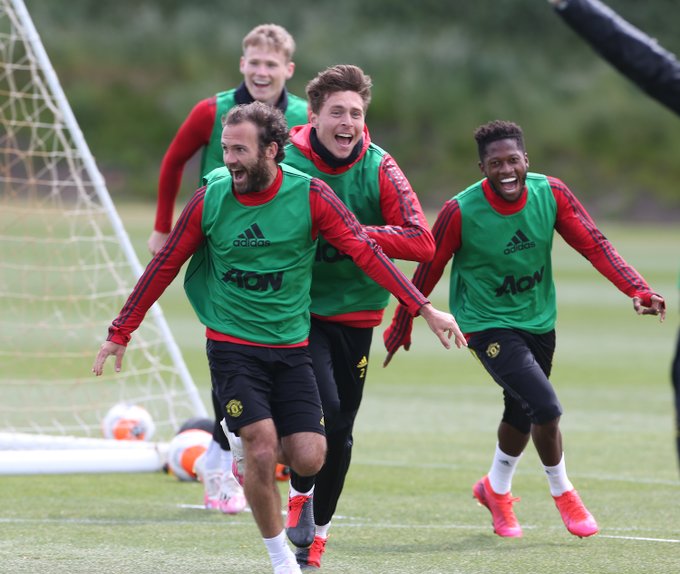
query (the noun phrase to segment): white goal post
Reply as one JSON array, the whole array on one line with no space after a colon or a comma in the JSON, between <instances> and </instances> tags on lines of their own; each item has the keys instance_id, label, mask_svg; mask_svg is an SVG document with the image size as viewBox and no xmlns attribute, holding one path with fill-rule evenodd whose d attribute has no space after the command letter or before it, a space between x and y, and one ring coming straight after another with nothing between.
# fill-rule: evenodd
<instances>
[{"instance_id":1,"label":"white goal post","mask_svg":"<svg viewBox=\"0 0 680 574\"><path fill-rule=\"evenodd\" d=\"M110 321L121 308L142 268L27 10L22 0L0 0L0 474L134 471L158 470L163 464L164 445L186 419L207 416L207 412L159 306L155 304L127 350L123 372L96 377L89 371ZM109 408L120 401L140 405L152 415L159 443L142 445L134 441L102 440L101 422Z\"/></svg>"}]
</instances>

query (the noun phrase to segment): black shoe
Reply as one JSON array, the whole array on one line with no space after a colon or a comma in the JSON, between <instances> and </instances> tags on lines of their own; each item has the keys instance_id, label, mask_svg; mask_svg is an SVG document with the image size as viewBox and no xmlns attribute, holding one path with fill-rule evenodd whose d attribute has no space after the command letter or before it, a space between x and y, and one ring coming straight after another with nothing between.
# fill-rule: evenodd
<instances>
[{"instance_id":1,"label":"black shoe","mask_svg":"<svg viewBox=\"0 0 680 574\"><path fill-rule=\"evenodd\" d=\"M306 548L312 545L315 535L315 528L313 512L313 496L298 495L289 498L286 525L286 532L288 537L292 544L299 548Z\"/></svg>"}]
</instances>

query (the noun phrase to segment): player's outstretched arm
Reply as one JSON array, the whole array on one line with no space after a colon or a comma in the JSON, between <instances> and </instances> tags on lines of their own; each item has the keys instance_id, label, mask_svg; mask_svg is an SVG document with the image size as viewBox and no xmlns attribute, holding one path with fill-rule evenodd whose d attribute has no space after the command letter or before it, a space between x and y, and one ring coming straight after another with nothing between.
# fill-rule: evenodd
<instances>
[{"instance_id":1,"label":"player's outstretched arm","mask_svg":"<svg viewBox=\"0 0 680 574\"><path fill-rule=\"evenodd\" d=\"M633 297L633 305L634 309L638 315L660 315L660 322L664 322L666 311L666 307L664 298L654 293L650 298L650 303L648 306L644 306L641 297Z\"/></svg>"},{"instance_id":2,"label":"player's outstretched arm","mask_svg":"<svg viewBox=\"0 0 680 574\"><path fill-rule=\"evenodd\" d=\"M548 0L565 23L571 28L608 62L648 94L677 114L680 114L680 62L675 55L659 45L655 39L633 25L600 0Z\"/></svg>"},{"instance_id":3,"label":"player's outstretched arm","mask_svg":"<svg viewBox=\"0 0 680 574\"><path fill-rule=\"evenodd\" d=\"M114 366L115 372L120 372L122 367L122 362L126 347L122 345L109 341L105 341L102 345L97 355L91 371L97 376L102 376L104 364L108 356L113 355L116 357Z\"/></svg>"}]
</instances>

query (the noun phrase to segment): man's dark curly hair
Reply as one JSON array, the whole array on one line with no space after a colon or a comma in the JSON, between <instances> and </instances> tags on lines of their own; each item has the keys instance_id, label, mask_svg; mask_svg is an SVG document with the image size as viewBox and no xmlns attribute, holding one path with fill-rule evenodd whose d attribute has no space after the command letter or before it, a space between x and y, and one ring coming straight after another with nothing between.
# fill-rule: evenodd
<instances>
[{"instance_id":1,"label":"man's dark curly hair","mask_svg":"<svg viewBox=\"0 0 680 574\"><path fill-rule=\"evenodd\" d=\"M278 109L258 101L247 104L237 105L230 110L222 120L223 127L227 125L237 125L247 121L253 123L258 129L259 148L262 152L267 145L273 142L279 146L275 160L279 164L284 158L285 154L284 147L288 141L288 127L284 114Z\"/></svg>"},{"instance_id":2,"label":"man's dark curly hair","mask_svg":"<svg viewBox=\"0 0 680 574\"><path fill-rule=\"evenodd\" d=\"M474 136L477 143L479 157L482 162L486 154L487 146L492 142L504 139L514 139L517 143L518 147L524 152L525 150L523 134L521 127L511 121L494 120L478 127L474 132Z\"/></svg>"}]
</instances>

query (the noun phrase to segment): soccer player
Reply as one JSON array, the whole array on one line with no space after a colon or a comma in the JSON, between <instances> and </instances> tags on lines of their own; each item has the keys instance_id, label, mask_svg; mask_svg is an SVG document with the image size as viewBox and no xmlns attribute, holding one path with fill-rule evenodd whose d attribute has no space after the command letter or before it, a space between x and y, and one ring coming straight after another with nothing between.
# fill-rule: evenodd
<instances>
[{"instance_id":1,"label":"soccer player","mask_svg":"<svg viewBox=\"0 0 680 574\"><path fill-rule=\"evenodd\" d=\"M202 153L198 182L200 186L202 177L214 169L223 166L221 145L222 117L235 105L259 101L275 106L283 111L289 126L304 124L307 120L307 100L287 92L286 81L292 78L295 68L293 57L295 49L294 39L283 27L273 24L262 24L252 29L243 39L239 68L244 81L236 88L221 92L198 102L181 125L169 146L161 163L159 178L156 216L153 231L148 241L148 247L152 255L156 254L163 245L172 229L174 205L178 195L184 169L188 161L201 149Z\"/></svg>"},{"instance_id":2,"label":"soccer player","mask_svg":"<svg viewBox=\"0 0 680 574\"><path fill-rule=\"evenodd\" d=\"M263 24L252 29L242 40L243 55L240 59L240 70L244 81L236 88L222 92L198 102L178 130L163 159L160 170L156 216L154 228L148 241L148 247L152 255L158 252L166 240L172 226L174 205L178 195L185 166L198 150L202 150L200 176L204 176L214 169L223 166L221 143L222 117L235 105L259 100L282 110L290 127L307 122L307 101L288 92L285 83L293 76L295 65L292 59L295 51L295 40L283 27L273 24ZM201 478L204 485L204 502L207 508L219 508L222 512L233 514L242 511L247 506L241 489L230 473L232 459L228 442L219 423L221 408L212 396L215 418L213 438L206 454Z\"/></svg>"},{"instance_id":3,"label":"soccer player","mask_svg":"<svg viewBox=\"0 0 680 574\"><path fill-rule=\"evenodd\" d=\"M513 510L512 479L527 442L532 439L548 480L551 495L569 532L582 538L598 533L598 525L567 476L559 424L562 408L549 378L555 346L556 299L552 273L551 250L555 230L621 291L631 297L636 313L665 316L665 299L653 292L637 271L625 262L599 229L569 188L557 178L528 172L529 163L521 127L511 122L497 120L478 127L474 134L478 148L480 170L485 177L445 203L432 227L437 247L433 262L418 265L412 282L429 295L452 257L449 304L468 340L469 347L503 392L504 409L497 433L498 440L489 472L473 486L473 496L491 512L495 534L505 537L521 537L522 531ZM400 305L383 337L388 351L385 366L400 346L409 349L412 323L406 308Z\"/></svg>"},{"instance_id":4,"label":"soccer player","mask_svg":"<svg viewBox=\"0 0 680 574\"><path fill-rule=\"evenodd\" d=\"M675 55L664 49L652 38L625 20L610 8L597 0L549 0L555 7L556 13L606 60L648 94L680 116L680 63ZM677 458L680 464L680 331L679 329L674 359L672 363L671 374L675 406Z\"/></svg>"},{"instance_id":5,"label":"soccer player","mask_svg":"<svg viewBox=\"0 0 680 574\"><path fill-rule=\"evenodd\" d=\"M212 383L223 409L227 427L241 439L245 457L244 489L276 574L300 574L300 568L286 540L275 473L277 461L288 465L300 476L313 476L322 466L326 451L323 414L308 347L310 287L318 234L322 234L334 247L349 255L372 279L395 295L413 315L420 314L447 349L453 336L458 347L467 345L453 317L432 307L366 233L356 219L324 182L280 163L289 132L282 112L259 101L233 108L227 115L221 138L225 168L212 173L208 185L199 189L186 206L167 241L147 266L109 332L94 362L93 373L101 375L107 356L115 355L115 370L120 371L127 343L144 316L190 257L183 286L200 321L206 326L207 353Z\"/></svg>"},{"instance_id":6,"label":"soccer player","mask_svg":"<svg viewBox=\"0 0 680 574\"><path fill-rule=\"evenodd\" d=\"M298 563L319 568L331 523L350 464L353 442L352 431L362 398L368 367L373 328L380 324L390 294L364 273L348 255L321 237L318 243L311 288L311 327L309 344L325 417L328 452L325 464L316 477L302 477L292 471L286 527L289 538L297 547ZM434 253L434 242L418 199L405 176L392 156L372 142L365 120L371 97L371 78L355 65L335 65L324 70L308 83L306 91L310 109L310 123L291 128L291 142L286 149L286 163L328 183L345 205L357 216L366 234L374 239L389 257L418 261L429 261Z\"/></svg>"}]
</instances>

